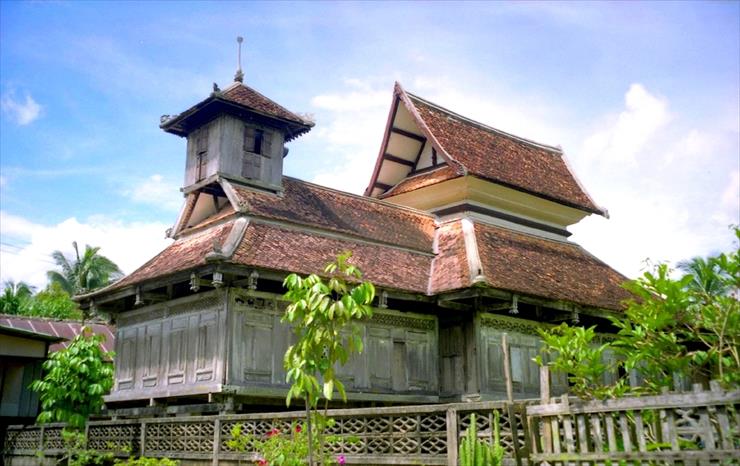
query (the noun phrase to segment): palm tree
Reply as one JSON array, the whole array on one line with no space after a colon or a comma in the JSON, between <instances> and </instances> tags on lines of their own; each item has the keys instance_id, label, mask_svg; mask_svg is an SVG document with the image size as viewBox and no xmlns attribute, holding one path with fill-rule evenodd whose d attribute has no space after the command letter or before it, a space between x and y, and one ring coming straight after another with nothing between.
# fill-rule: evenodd
<instances>
[{"instance_id":1,"label":"palm tree","mask_svg":"<svg viewBox=\"0 0 740 466\"><path fill-rule=\"evenodd\" d=\"M24 305L33 295L34 288L23 281L17 282L17 283L11 280L5 282L3 291L0 297L0 312L7 314L19 314L21 311Z\"/></svg>"},{"instance_id":2,"label":"palm tree","mask_svg":"<svg viewBox=\"0 0 740 466\"><path fill-rule=\"evenodd\" d=\"M73 242L75 257L70 260L60 251L54 251L51 256L61 271L56 270L47 272L50 282L57 283L72 296L85 293L105 286L123 275L118 266L112 261L104 256L98 254L100 248L86 245L84 253L80 256L77 243Z\"/></svg>"},{"instance_id":3,"label":"palm tree","mask_svg":"<svg viewBox=\"0 0 740 466\"><path fill-rule=\"evenodd\" d=\"M727 290L727 283L723 281L720 269L714 257L706 259L697 256L691 259L683 261L678 263L678 268L693 278L689 285L690 288L710 296L719 296L724 294Z\"/></svg>"}]
</instances>

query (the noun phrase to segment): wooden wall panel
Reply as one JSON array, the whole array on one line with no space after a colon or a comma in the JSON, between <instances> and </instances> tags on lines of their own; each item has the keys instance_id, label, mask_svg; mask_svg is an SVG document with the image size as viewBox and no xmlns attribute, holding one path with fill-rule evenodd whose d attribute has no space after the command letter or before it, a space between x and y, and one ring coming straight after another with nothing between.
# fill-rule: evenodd
<instances>
[{"instance_id":1,"label":"wooden wall panel","mask_svg":"<svg viewBox=\"0 0 740 466\"><path fill-rule=\"evenodd\" d=\"M509 350L511 365L511 373L514 396L520 398L539 397L539 367L533 360L538 354L541 344L541 340L533 328L528 328L526 321L498 316L492 317L485 316L482 320L480 330L481 352L481 392L496 395L506 396L506 385L504 371L504 357L502 345L502 337L505 332L508 336Z\"/></svg>"},{"instance_id":2,"label":"wooden wall panel","mask_svg":"<svg viewBox=\"0 0 740 466\"><path fill-rule=\"evenodd\" d=\"M130 397L136 399L160 396L164 393L175 393L179 390L191 390L193 386L220 382L225 337L223 319L225 315L224 297L222 292L214 291L169 302L146 307L120 315L118 321L115 366L115 386L111 396L116 399Z\"/></svg>"},{"instance_id":3,"label":"wooden wall panel","mask_svg":"<svg viewBox=\"0 0 740 466\"><path fill-rule=\"evenodd\" d=\"M438 388L438 372L437 325L435 317L377 309L374 320L358 325L366 347L363 353L353 355L345 366L336 368L347 391L358 391L384 393L436 392ZM286 304L278 300L276 295L264 293L235 290L230 306L230 317L234 323L232 327L233 347L227 384L271 386L277 388L286 387L283 365L283 356L289 345L295 342L295 336L288 326L279 321Z\"/></svg>"}]
</instances>

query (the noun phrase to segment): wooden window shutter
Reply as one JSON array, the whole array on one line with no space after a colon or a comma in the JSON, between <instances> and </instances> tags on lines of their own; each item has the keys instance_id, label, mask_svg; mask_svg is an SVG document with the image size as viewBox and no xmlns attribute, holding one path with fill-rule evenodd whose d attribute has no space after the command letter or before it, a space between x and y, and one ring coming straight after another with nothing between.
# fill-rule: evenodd
<instances>
[{"instance_id":1,"label":"wooden window shutter","mask_svg":"<svg viewBox=\"0 0 740 466\"><path fill-rule=\"evenodd\" d=\"M273 133L270 131L264 131L263 135L261 155L268 157L271 157L272 153L272 145Z\"/></svg>"},{"instance_id":2,"label":"wooden window shutter","mask_svg":"<svg viewBox=\"0 0 740 466\"><path fill-rule=\"evenodd\" d=\"M245 154L242 163L242 177L249 179L261 179L261 164L262 166L261 156L251 153Z\"/></svg>"},{"instance_id":3,"label":"wooden window shutter","mask_svg":"<svg viewBox=\"0 0 740 466\"><path fill-rule=\"evenodd\" d=\"M244 151L250 152L254 152L255 146L255 128L249 126L245 126L244 137L244 142L243 147Z\"/></svg>"},{"instance_id":4,"label":"wooden window shutter","mask_svg":"<svg viewBox=\"0 0 740 466\"><path fill-rule=\"evenodd\" d=\"M201 154L207 152L208 146L208 132L205 130L201 130L196 138L196 153Z\"/></svg>"}]
</instances>

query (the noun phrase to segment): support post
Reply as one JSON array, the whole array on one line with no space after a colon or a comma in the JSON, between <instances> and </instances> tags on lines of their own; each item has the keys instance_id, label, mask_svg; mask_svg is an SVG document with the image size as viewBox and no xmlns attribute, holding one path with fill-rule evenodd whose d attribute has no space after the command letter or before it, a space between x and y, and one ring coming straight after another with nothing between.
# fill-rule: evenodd
<instances>
[{"instance_id":1,"label":"support post","mask_svg":"<svg viewBox=\"0 0 740 466\"><path fill-rule=\"evenodd\" d=\"M509 403L513 403L513 385L511 371L511 364L508 340L508 336L505 332L502 336L502 347L504 358L504 370L506 389L507 395L507 399Z\"/></svg>"},{"instance_id":2,"label":"support post","mask_svg":"<svg viewBox=\"0 0 740 466\"><path fill-rule=\"evenodd\" d=\"M459 437L458 433L457 412L454 408L448 408L446 412L447 436L447 466L458 466L458 441Z\"/></svg>"}]
</instances>

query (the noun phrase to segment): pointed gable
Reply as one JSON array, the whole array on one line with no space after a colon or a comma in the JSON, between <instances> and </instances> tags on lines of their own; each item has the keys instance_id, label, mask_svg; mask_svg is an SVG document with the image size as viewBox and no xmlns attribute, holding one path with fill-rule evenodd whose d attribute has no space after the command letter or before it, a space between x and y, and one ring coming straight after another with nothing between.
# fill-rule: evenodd
<instances>
[{"instance_id":1,"label":"pointed gable","mask_svg":"<svg viewBox=\"0 0 740 466\"><path fill-rule=\"evenodd\" d=\"M470 175L587 212L605 215L605 210L597 206L573 175L560 149L533 142L501 131L464 117L405 91L396 83L393 102L381 151L366 195L383 198L461 176ZM404 146L399 140L408 136L406 132L418 136L417 153L412 156L408 143Z\"/></svg>"}]
</instances>

